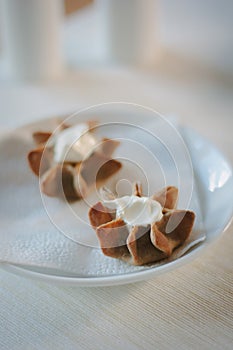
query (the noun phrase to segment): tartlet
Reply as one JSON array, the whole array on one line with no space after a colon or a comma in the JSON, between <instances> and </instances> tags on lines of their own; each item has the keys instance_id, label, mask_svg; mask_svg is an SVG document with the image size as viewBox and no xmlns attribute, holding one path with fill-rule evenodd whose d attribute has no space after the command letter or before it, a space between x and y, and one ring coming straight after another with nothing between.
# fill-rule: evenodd
<instances>
[{"instance_id":1,"label":"tartlet","mask_svg":"<svg viewBox=\"0 0 233 350\"><path fill-rule=\"evenodd\" d=\"M56 162L54 158L54 146L51 141L53 137L53 132L43 131L35 131L32 136L36 147L28 153L28 163L33 173L40 178L40 187L42 192L47 195L53 197L64 197L69 200L77 200L85 197L96 187L102 186L105 182L108 179L120 170L121 166L120 162L111 158L112 154L118 146L120 142L107 138L102 138L92 152L84 160L76 162L70 161ZM70 128L71 126L61 122L56 130L56 136L64 130ZM88 128L87 131L93 133L98 122L92 121L88 121L87 124Z\"/></svg>"},{"instance_id":2,"label":"tartlet","mask_svg":"<svg viewBox=\"0 0 233 350\"><path fill-rule=\"evenodd\" d=\"M161 260L170 257L176 248L184 243L188 238L192 230L195 218L194 212L187 210L177 210L176 207L178 195L178 189L170 185L154 195L151 198L159 202L162 208L162 218L158 221L153 222L146 226L137 225L135 226L130 226L121 218L116 216L116 212L106 206L101 202L96 203L89 211L89 219L92 226L96 232L102 251L106 256L123 260L134 265L143 265L153 263ZM134 189L134 196L142 197L142 190L140 184L135 184Z\"/></svg>"}]
</instances>

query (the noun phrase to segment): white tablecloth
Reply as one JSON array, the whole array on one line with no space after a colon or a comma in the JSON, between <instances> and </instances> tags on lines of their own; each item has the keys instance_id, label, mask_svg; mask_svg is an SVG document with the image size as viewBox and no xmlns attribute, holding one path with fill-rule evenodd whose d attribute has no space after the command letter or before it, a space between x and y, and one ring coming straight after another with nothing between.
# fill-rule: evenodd
<instances>
[{"instance_id":1,"label":"white tablecloth","mask_svg":"<svg viewBox=\"0 0 233 350\"><path fill-rule=\"evenodd\" d=\"M0 269L0 349L6 350L23 349L64 349L68 350L81 349L232 349L233 339L233 226L231 225L225 234L201 256L191 263L148 281L123 286L96 288L79 288L64 286L58 286L17 276ZM86 71L78 72L60 82L38 85L26 85L0 84L0 131L44 117L67 112L97 103L113 101L128 101L150 106L165 114L175 114L186 124L194 128L215 143L233 163L232 143L233 117L233 90L231 84L195 74L179 75L163 72L135 72L122 70Z\"/></svg>"}]
</instances>

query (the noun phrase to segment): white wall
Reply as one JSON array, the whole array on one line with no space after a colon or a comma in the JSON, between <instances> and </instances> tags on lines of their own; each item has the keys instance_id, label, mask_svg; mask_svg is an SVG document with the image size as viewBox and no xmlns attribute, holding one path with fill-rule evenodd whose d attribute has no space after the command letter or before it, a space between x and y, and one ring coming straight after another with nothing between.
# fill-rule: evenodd
<instances>
[{"instance_id":1,"label":"white wall","mask_svg":"<svg viewBox=\"0 0 233 350\"><path fill-rule=\"evenodd\" d=\"M223 72L233 74L233 0L158 0L159 10L159 24L160 38L162 46L168 50L187 57L193 60L210 66Z\"/></svg>"}]
</instances>

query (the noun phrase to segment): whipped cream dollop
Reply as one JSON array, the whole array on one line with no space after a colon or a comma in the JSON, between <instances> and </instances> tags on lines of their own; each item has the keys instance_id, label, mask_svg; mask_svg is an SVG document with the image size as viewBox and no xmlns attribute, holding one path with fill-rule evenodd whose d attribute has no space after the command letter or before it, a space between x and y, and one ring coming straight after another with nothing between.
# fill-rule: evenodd
<instances>
[{"instance_id":1,"label":"whipped cream dollop","mask_svg":"<svg viewBox=\"0 0 233 350\"><path fill-rule=\"evenodd\" d=\"M91 134L93 133L88 132L89 126L85 123L81 123L63 130L56 135L54 142L54 160L58 163L66 161L67 162L80 162L84 160L89 157L94 150L98 142L96 138Z\"/></svg>"},{"instance_id":2,"label":"whipped cream dollop","mask_svg":"<svg viewBox=\"0 0 233 350\"><path fill-rule=\"evenodd\" d=\"M158 201L154 200L149 197L140 197L133 195L129 196L125 196L109 200L103 200L110 209L116 209L116 218L120 218L127 224L131 226L146 226L155 222L161 220L162 216L163 216L162 211L162 206Z\"/></svg>"}]
</instances>

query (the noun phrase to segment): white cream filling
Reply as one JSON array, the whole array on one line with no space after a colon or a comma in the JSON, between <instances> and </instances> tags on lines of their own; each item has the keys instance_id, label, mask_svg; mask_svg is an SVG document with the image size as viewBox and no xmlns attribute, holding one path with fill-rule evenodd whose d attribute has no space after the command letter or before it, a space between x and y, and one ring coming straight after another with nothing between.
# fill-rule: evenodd
<instances>
[{"instance_id":1,"label":"white cream filling","mask_svg":"<svg viewBox=\"0 0 233 350\"><path fill-rule=\"evenodd\" d=\"M161 204L159 202L148 197L140 197L132 195L133 196L126 196L118 198L111 200L103 200L110 209L116 209L116 218L121 218L127 224L131 226L146 226L160 220L163 217Z\"/></svg>"},{"instance_id":2,"label":"white cream filling","mask_svg":"<svg viewBox=\"0 0 233 350\"><path fill-rule=\"evenodd\" d=\"M94 136L88 131L88 125L85 123L81 123L63 130L58 134L56 136L54 142L54 158L55 162L60 163L65 161L68 162L80 162L84 160L89 157L94 150L98 142Z\"/></svg>"}]
</instances>

